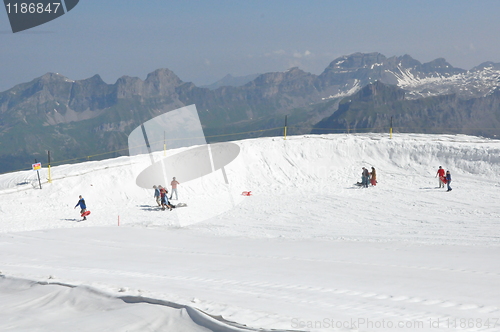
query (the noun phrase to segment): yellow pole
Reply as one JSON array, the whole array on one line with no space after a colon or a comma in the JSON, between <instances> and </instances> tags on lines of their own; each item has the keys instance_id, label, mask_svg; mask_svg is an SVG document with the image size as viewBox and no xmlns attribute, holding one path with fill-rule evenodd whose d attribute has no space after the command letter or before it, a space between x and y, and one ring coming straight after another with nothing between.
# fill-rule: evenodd
<instances>
[{"instance_id":1,"label":"yellow pole","mask_svg":"<svg viewBox=\"0 0 500 332\"><path fill-rule=\"evenodd\" d=\"M287 115L285 117L285 121L284 134L284 138L286 141L287 131Z\"/></svg>"},{"instance_id":2,"label":"yellow pole","mask_svg":"<svg viewBox=\"0 0 500 332\"><path fill-rule=\"evenodd\" d=\"M50 151L48 151L48 182L51 183L52 183L51 174L51 168L50 164L51 160L50 155Z\"/></svg>"},{"instance_id":3,"label":"yellow pole","mask_svg":"<svg viewBox=\"0 0 500 332\"><path fill-rule=\"evenodd\" d=\"M391 115L390 124L390 139L392 139L392 130L393 120L392 122L393 119Z\"/></svg>"}]
</instances>

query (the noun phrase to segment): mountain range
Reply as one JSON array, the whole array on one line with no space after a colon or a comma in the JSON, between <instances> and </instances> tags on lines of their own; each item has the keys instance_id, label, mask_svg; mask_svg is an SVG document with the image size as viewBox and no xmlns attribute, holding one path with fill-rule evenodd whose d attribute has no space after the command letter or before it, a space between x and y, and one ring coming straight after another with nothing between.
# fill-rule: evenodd
<instances>
[{"instance_id":1,"label":"mountain range","mask_svg":"<svg viewBox=\"0 0 500 332\"><path fill-rule=\"evenodd\" d=\"M264 73L243 85L205 88L183 81L168 69L159 69L147 75L145 80L135 77L123 76L113 84L107 84L97 75L87 79L75 81L54 73L49 73L0 93L0 172L28 168L36 157L42 161L50 150L54 161L79 160L83 157L106 158L127 154L127 136L134 128L153 117L186 105L195 104L208 142L239 139L258 136L281 135L286 114L291 134L349 131L355 132L388 130L391 117L396 131L434 133L465 133L496 138L500 127L500 63L486 62L469 70L454 67L441 58L423 64L408 55L388 58L379 53L356 53L337 58L319 75L308 73L298 68L292 68L284 72Z\"/></svg>"},{"instance_id":2,"label":"mountain range","mask_svg":"<svg viewBox=\"0 0 500 332\"><path fill-rule=\"evenodd\" d=\"M213 83L208 85L203 85L199 87L206 88L207 88L211 90L215 90L216 89L223 86L234 86L236 87L244 85L249 82L252 81L260 75L261 74L255 74L235 77L230 74L227 74L226 76L219 80Z\"/></svg>"}]
</instances>

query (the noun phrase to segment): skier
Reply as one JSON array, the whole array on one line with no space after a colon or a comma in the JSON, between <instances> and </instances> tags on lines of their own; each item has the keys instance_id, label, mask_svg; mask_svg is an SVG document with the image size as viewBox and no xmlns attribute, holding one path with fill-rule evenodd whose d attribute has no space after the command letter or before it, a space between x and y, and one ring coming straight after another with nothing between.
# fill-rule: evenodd
<instances>
[{"instance_id":1,"label":"skier","mask_svg":"<svg viewBox=\"0 0 500 332\"><path fill-rule=\"evenodd\" d=\"M155 199L159 207L160 205L161 207L160 195L160 191L156 185L154 185L153 188L155 189L154 196Z\"/></svg>"},{"instance_id":2,"label":"skier","mask_svg":"<svg viewBox=\"0 0 500 332\"><path fill-rule=\"evenodd\" d=\"M81 195L80 194L78 203L76 204L74 208L77 208L75 207L80 206L81 212L80 210L80 214L82 214L87 211L85 201ZM84 215L83 220L86 220L86 216L85 217Z\"/></svg>"},{"instance_id":3,"label":"skier","mask_svg":"<svg viewBox=\"0 0 500 332\"><path fill-rule=\"evenodd\" d=\"M445 170L441 167L443 166L439 166L439 168L436 174L436 177L439 177L439 188L444 188L444 186L446 182L444 181L445 177Z\"/></svg>"},{"instance_id":4,"label":"skier","mask_svg":"<svg viewBox=\"0 0 500 332\"><path fill-rule=\"evenodd\" d=\"M176 195L176 200L178 200L177 185L179 185L179 182L175 180L177 179L174 176L173 179L171 182L172 192L169 198L170 199L172 199L173 195L174 191Z\"/></svg>"},{"instance_id":5,"label":"skier","mask_svg":"<svg viewBox=\"0 0 500 332\"><path fill-rule=\"evenodd\" d=\"M448 190L448 192L452 190L452 188L450 186L451 180L452 182L450 170L446 171L446 181L448 189L447 192Z\"/></svg>"}]
</instances>

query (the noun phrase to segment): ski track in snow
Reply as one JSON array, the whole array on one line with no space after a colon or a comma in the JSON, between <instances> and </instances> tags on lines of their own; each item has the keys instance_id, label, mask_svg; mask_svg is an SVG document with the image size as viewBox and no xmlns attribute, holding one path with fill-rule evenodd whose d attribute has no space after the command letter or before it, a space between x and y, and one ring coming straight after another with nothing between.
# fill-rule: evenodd
<instances>
[{"instance_id":1,"label":"ski track in snow","mask_svg":"<svg viewBox=\"0 0 500 332\"><path fill-rule=\"evenodd\" d=\"M322 331L333 329L320 326L301 328L291 321L316 322L327 318L342 321L360 318L375 320L414 321L469 319L485 320L500 317L500 301L498 252L500 248L498 189L500 182L500 141L460 135L397 135L392 139L382 134L327 135L256 139L237 142L241 148L240 156L226 167L231 195L238 204L232 209L197 223L185 223L176 212L160 211L153 204L152 191L135 187L135 176L148 161L148 157L121 158L53 167L53 184L43 181L40 191L31 171L0 175L0 270L8 279L23 278L93 288L113 299L125 296L145 297L192 306L206 313L255 328ZM179 202L188 203L188 209L210 209L227 189L219 172L181 185ZM238 329L229 325L199 325L186 311L162 313L171 320L156 321L157 313L132 309L135 305L120 304L115 311L141 312L141 324L124 326L128 331L165 330L167 326L189 326L188 330ZM361 166L376 166L379 185L366 189L355 187L354 183L360 180ZM439 165L451 170L453 191L448 193L438 188L435 173ZM73 209L79 194L83 194L92 213L87 221L78 223L78 211ZM0 328L14 332L23 322L12 318ZM456 329L462 331L500 331L500 327L476 327ZM52 307L49 295L41 295L42 300L27 301ZM89 295L78 291L71 303L82 301ZM116 324L116 318L106 318L100 327ZM90 317L99 317L102 307L97 305ZM64 331L63 327L53 322L51 331ZM18 310L36 311L25 302ZM253 196L243 197L240 192L250 190ZM450 331L442 326L431 331ZM60 315L76 318L63 310ZM20 318L14 309L10 314Z\"/></svg>"}]
</instances>

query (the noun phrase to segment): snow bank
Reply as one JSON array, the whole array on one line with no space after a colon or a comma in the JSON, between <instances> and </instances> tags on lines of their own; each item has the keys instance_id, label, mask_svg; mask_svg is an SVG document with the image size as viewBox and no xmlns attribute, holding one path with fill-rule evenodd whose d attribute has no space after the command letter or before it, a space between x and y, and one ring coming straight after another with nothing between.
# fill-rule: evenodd
<instances>
[{"instance_id":1,"label":"snow bank","mask_svg":"<svg viewBox=\"0 0 500 332\"><path fill-rule=\"evenodd\" d=\"M241 195L241 191L252 191L257 195L267 194L291 196L307 192L307 195L336 196L342 193L348 196L353 183L360 181L361 167L376 167L380 187L420 186L438 182L432 179L439 165L450 170L456 183L463 183L463 178L472 177L486 181L491 185L498 186L500 174L500 142L476 137L456 135L423 135L413 134L395 135L393 139L383 134L355 135L292 136L285 140L279 137L246 140L237 142L241 148L240 156L226 167L229 185L224 182L222 173L218 171L202 178L185 183L180 179L180 201L188 204L189 208L171 212L167 216L158 214L152 198L153 190L140 189L135 183L135 177L150 164L149 156L123 157L107 160L52 167L52 183L47 183L47 169L41 171L43 189L39 191L36 171L27 171L0 175L0 232L31 230L50 228L118 225L119 217L122 224L135 223L182 227L204 220L217 218L217 214L234 209L245 199ZM78 200L78 195L83 195L92 214L87 224L74 223L78 218L78 211L73 209ZM190 219L186 216L187 212L202 214ZM184 151L184 149L170 150L168 156ZM155 154L156 161L163 158L163 151Z\"/></svg>"}]
</instances>

